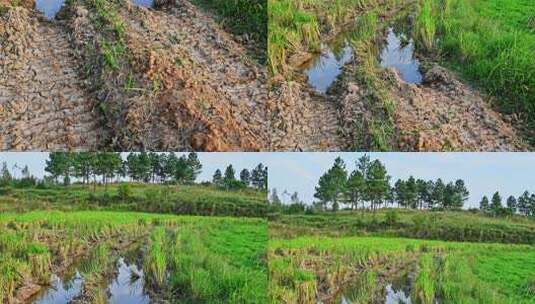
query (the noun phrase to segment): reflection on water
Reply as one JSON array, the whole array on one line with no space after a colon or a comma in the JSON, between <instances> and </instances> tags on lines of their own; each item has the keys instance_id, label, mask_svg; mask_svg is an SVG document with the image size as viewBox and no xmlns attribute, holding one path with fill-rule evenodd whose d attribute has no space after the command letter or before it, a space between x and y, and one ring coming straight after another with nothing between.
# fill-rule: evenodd
<instances>
[{"instance_id":1,"label":"reflection on water","mask_svg":"<svg viewBox=\"0 0 535 304\"><path fill-rule=\"evenodd\" d=\"M342 73L343 66L351 61L353 57L353 49L345 40L342 45L337 47L324 45L322 47L322 54L316 58L311 62L310 66L305 69L305 73L308 77L308 82L318 93L325 93L334 82L338 76Z\"/></svg>"},{"instance_id":2,"label":"reflection on water","mask_svg":"<svg viewBox=\"0 0 535 304\"><path fill-rule=\"evenodd\" d=\"M44 14L45 17L50 20L55 18L55 16L59 11L63 5L64 4L64 0L36 0L36 9Z\"/></svg>"},{"instance_id":3,"label":"reflection on water","mask_svg":"<svg viewBox=\"0 0 535 304\"><path fill-rule=\"evenodd\" d=\"M397 289L391 284L386 285L386 293L385 304L411 304L410 294L406 293L406 291L401 288Z\"/></svg>"},{"instance_id":4,"label":"reflection on water","mask_svg":"<svg viewBox=\"0 0 535 304\"><path fill-rule=\"evenodd\" d=\"M386 304L412 304L410 296L410 292L406 286L396 286L392 284L387 284L385 291L386 294L384 302ZM346 304L361 303L361 300L357 300L361 294L356 290L350 290L345 292L347 293L340 298L340 304Z\"/></svg>"},{"instance_id":5,"label":"reflection on water","mask_svg":"<svg viewBox=\"0 0 535 304\"><path fill-rule=\"evenodd\" d=\"M51 287L38 297L31 303L36 304L64 304L68 303L76 297L80 293L83 280L78 270L70 279L65 278L65 281L54 274L52 277Z\"/></svg>"},{"instance_id":6,"label":"reflection on water","mask_svg":"<svg viewBox=\"0 0 535 304\"><path fill-rule=\"evenodd\" d=\"M144 274L142 269L133 263L132 264L128 264L125 259L121 257L118 261L117 265L118 267L118 272L117 276L109 287L110 293L109 303L114 304L126 304L130 303L135 304L146 304L150 303L150 297L144 292L143 285L144 280L143 279Z\"/></svg>"},{"instance_id":7,"label":"reflection on water","mask_svg":"<svg viewBox=\"0 0 535 304\"><path fill-rule=\"evenodd\" d=\"M132 3L135 5L140 6L147 7L149 8L153 6L154 0L132 0Z\"/></svg>"},{"instance_id":8,"label":"reflection on water","mask_svg":"<svg viewBox=\"0 0 535 304\"><path fill-rule=\"evenodd\" d=\"M421 84L422 80L422 75L419 70L420 62L414 58L414 44L412 39L407 41L406 37L402 34L398 36L391 27L388 29L387 44L380 55L381 66L386 68L391 67L397 70L402 80L409 83Z\"/></svg>"}]
</instances>

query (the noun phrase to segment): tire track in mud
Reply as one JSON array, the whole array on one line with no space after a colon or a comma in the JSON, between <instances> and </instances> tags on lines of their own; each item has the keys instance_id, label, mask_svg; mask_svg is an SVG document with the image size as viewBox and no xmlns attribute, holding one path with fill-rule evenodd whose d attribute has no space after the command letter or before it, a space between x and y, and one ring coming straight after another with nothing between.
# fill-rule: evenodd
<instances>
[{"instance_id":1,"label":"tire track in mud","mask_svg":"<svg viewBox=\"0 0 535 304\"><path fill-rule=\"evenodd\" d=\"M21 8L12 8L1 17L0 40L0 100L0 150L62 150L66 149L91 150L96 148L99 134L99 129L93 111L93 101L83 90L84 82L78 75L79 67L69 44L69 37L60 24L43 20L37 13Z\"/></svg>"},{"instance_id":2,"label":"tire track in mud","mask_svg":"<svg viewBox=\"0 0 535 304\"><path fill-rule=\"evenodd\" d=\"M120 134L116 135L121 146L132 147L198 150L213 151L251 151L267 149L268 135L268 125L265 113L267 94L265 69L245 56L246 49L239 45L210 18L187 1L167 5L156 10L139 7L123 1L117 9L118 16L126 28L125 44L133 59L132 70L124 73L134 73L140 81L139 91L149 91L154 79L162 83L161 88L151 95L143 93L131 98L124 108L124 127L116 126L112 129L125 129L137 139L131 140ZM120 101L127 94L120 92L111 101Z\"/></svg>"},{"instance_id":3,"label":"tire track in mud","mask_svg":"<svg viewBox=\"0 0 535 304\"><path fill-rule=\"evenodd\" d=\"M305 85L295 81L289 82L282 82L276 85L277 88L271 92L270 101L270 110L272 125L271 149L275 150L302 151L337 151L342 150L347 146L340 135L339 116L337 106L335 102L324 97L316 95L308 88L304 87Z\"/></svg>"}]
</instances>

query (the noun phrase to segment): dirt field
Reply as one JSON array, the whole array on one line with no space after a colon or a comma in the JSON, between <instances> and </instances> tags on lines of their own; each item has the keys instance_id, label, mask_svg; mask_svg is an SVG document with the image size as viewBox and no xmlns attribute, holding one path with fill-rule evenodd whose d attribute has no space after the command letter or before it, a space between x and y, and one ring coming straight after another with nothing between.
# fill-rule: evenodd
<instances>
[{"instance_id":1,"label":"dirt field","mask_svg":"<svg viewBox=\"0 0 535 304\"><path fill-rule=\"evenodd\" d=\"M0 103L2 119L0 142L3 150L82 149L112 148L117 149L204 150L208 151L257 150L266 149L268 127L265 108L267 96L265 68L247 56L246 51L232 36L221 29L211 16L186 1L150 9L133 5L128 1L75 1L62 9L54 20L45 20L39 12L22 7L10 8L0 16L5 27L0 30L0 39L5 42L0 49L2 69L0 73Z\"/></svg>"}]
</instances>

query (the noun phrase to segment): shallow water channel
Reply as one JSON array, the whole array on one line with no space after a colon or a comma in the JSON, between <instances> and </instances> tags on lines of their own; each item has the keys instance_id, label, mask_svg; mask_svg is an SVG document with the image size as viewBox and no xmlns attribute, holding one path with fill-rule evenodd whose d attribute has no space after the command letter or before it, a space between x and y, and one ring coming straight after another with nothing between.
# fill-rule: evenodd
<instances>
[{"instance_id":1,"label":"shallow water channel","mask_svg":"<svg viewBox=\"0 0 535 304\"><path fill-rule=\"evenodd\" d=\"M410 274L405 273L397 277L395 277L389 282L385 284L384 291L384 297L381 303L388 304L412 304L411 297L411 282L412 280ZM358 285L350 286L347 289L343 291L343 294L340 298L339 303L344 304L360 303L363 299L362 298L363 294L367 294L367 292L363 293L361 289L362 287Z\"/></svg>"},{"instance_id":2,"label":"shallow water channel","mask_svg":"<svg viewBox=\"0 0 535 304\"><path fill-rule=\"evenodd\" d=\"M404 34L396 34L393 28L389 28L386 40L386 45L382 50L380 56L380 63L383 68L394 68L398 72L401 79L408 83L421 84L422 80L422 73L419 71L420 63L418 59L414 58L414 43L412 39L408 39Z\"/></svg>"},{"instance_id":3,"label":"shallow water channel","mask_svg":"<svg viewBox=\"0 0 535 304\"><path fill-rule=\"evenodd\" d=\"M304 70L305 73L308 77L308 83L319 93L325 93L330 87L342 72L342 68L353 59L353 49L346 40L343 45L337 47L333 45L323 45L322 48L321 54L316 57L312 60L310 62Z\"/></svg>"},{"instance_id":4,"label":"shallow water channel","mask_svg":"<svg viewBox=\"0 0 535 304\"><path fill-rule=\"evenodd\" d=\"M38 304L57 304L68 303L76 297L81 291L83 279L80 273L77 270L74 275L68 276L61 278L56 275L52 276L51 286L44 292L37 296L35 300L31 303Z\"/></svg>"},{"instance_id":5,"label":"shallow water channel","mask_svg":"<svg viewBox=\"0 0 535 304\"><path fill-rule=\"evenodd\" d=\"M54 19L56 15L64 4L65 0L36 0L36 9L42 13L46 18L50 20Z\"/></svg>"},{"instance_id":6,"label":"shallow water channel","mask_svg":"<svg viewBox=\"0 0 535 304\"><path fill-rule=\"evenodd\" d=\"M128 264L125 258L121 257L117 262L118 270L117 276L109 286L109 290L111 295L109 298L109 303L115 304L126 304L130 303L141 304L146 304L150 303L150 297L145 293L143 284L144 280L144 274L142 268L137 266L135 263Z\"/></svg>"},{"instance_id":7,"label":"shallow water channel","mask_svg":"<svg viewBox=\"0 0 535 304\"><path fill-rule=\"evenodd\" d=\"M307 75L309 85L317 92L321 94L326 93L343 71L343 67L352 61L354 54L350 41L352 30L345 32L328 44L323 44L321 48L321 52L314 57L306 64L302 67L302 71ZM386 38L385 44L377 55L380 66L384 68L394 68L399 74L401 79L408 83L420 84L422 81L422 75L419 70L420 64L419 60L414 57L414 43L412 39L408 39L406 34L396 32L393 27L389 27Z\"/></svg>"},{"instance_id":8,"label":"shallow water channel","mask_svg":"<svg viewBox=\"0 0 535 304\"><path fill-rule=\"evenodd\" d=\"M120 256L115 265L113 280L107 285L108 297L108 303L113 304L146 304L151 303L150 296L144 291L144 273L142 267L136 263L136 255L140 252L128 253L124 256ZM79 296L82 291L84 280L84 276L79 270L81 263L77 263L68 273L70 274L60 277L53 275L52 278L51 286L47 288L31 299L29 303L38 304L67 304Z\"/></svg>"}]
</instances>

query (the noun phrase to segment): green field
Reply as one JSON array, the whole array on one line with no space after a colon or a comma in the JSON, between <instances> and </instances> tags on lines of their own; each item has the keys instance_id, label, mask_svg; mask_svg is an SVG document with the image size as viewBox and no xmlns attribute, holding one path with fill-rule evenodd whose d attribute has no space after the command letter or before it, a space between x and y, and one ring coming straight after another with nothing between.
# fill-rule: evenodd
<instances>
[{"instance_id":1,"label":"green field","mask_svg":"<svg viewBox=\"0 0 535 304\"><path fill-rule=\"evenodd\" d=\"M376 212L366 211L355 212L347 211L302 215L271 215L269 251L268 255L270 279L270 303L315 303L319 300L325 303L384 303L391 285L397 293L402 292L415 303L433 303L438 300L442 303L535 303L535 221L526 217L494 218L466 211L451 212L382 209Z\"/></svg>"},{"instance_id":2,"label":"green field","mask_svg":"<svg viewBox=\"0 0 535 304\"><path fill-rule=\"evenodd\" d=\"M471 81L479 85L492 95L498 97L495 102L499 109L508 113L518 113L530 123L535 122L535 23L535 4L529 0L477 0L473 1L457 0L440 1L436 0L424 0L416 26L416 36L421 44Z\"/></svg>"},{"instance_id":3,"label":"green field","mask_svg":"<svg viewBox=\"0 0 535 304\"><path fill-rule=\"evenodd\" d=\"M380 303L384 296L383 285L405 276L407 292L415 303L433 303L436 298L442 303L535 303L535 247L524 245L485 244L414 240L410 239L362 237L301 237L290 240L271 239L269 247L270 303L315 303L318 298L339 303L342 294L349 303Z\"/></svg>"},{"instance_id":4,"label":"green field","mask_svg":"<svg viewBox=\"0 0 535 304\"><path fill-rule=\"evenodd\" d=\"M180 214L201 215L239 216L262 217L267 213L266 192L248 188L239 190L225 191L211 185L194 184L190 185L171 185L132 183L123 183L121 184L111 184L106 186L76 185L65 186L53 184L20 188L9 186L0 187L0 211L3 212L12 210L20 212L41 209L81 210L87 209L136 211Z\"/></svg>"},{"instance_id":5,"label":"green field","mask_svg":"<svg viewBox=\"0 0 535 304\"><path fill-rule=\"evenodd\" d=\"M62 277L71 267L77 267L83 279L79 300L85 303L107 303L105 287L112 282L117 258L125 251L136 244L144 248L137 258L144 272L143 282L144 290L150 294L152 300L176 300L180 298L182 303L266 303L267 273L265 263L267 236L267 224L264 220L256 219L181 216L126 212L88 211L69 212L53 211L35 211L22 214L6 213L0 215L0 298L3 303L12 303L16 299L25 303L30 295L49 288L52 272Z\"/></svg>"}]
</instances>

